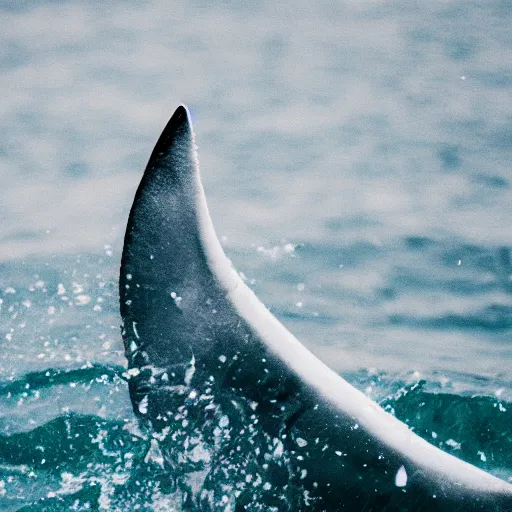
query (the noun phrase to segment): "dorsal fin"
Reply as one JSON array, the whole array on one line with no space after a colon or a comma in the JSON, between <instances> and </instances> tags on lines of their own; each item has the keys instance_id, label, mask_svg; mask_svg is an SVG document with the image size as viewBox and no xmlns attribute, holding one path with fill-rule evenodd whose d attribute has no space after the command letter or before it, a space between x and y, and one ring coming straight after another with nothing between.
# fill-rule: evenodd
<instances>
[{"instance_id":1,"label":"dorsal fin","mask_svg":"<svg viewBox=\"0 0 512 512\"><path fill-rule=\"evenodd\" d=\"M217 320L228 321L224 297L225 293L234 286L237 278L221 248L212 226L200 180L196 150L189 112L185 106L180 106L171 118L155 146L137 191L128 222L121 265L120 286L121 313L124 324L125 336L130 346L137 347L133 352L138 365L148 361L157 366L166 366L171 362L178 365L190 360L191 356L209 350L202 340L210 337ZM215 263L222 268L218 275L211 273ZM216 316L212 319L212 310Z\"/></svg>"},{"instance_id":2,"label":"dorsal fin","mask_svg":"<svg viewBox=\"0 0 512 512\"><path fill-rule=\"evenodd\" d=\"M249 405L248 414L275 442L274 433L288 429L282 441L291 456L303 447L307 478L292 473L289 487L304 488L319 495L318 510L338 511L341 500L359 510L367 508L383 509L383 504L407 504L413 510L451 510L460 505L466 510L501 510L495 507L512 505L512 486L430 445L331 370L306 349L262 304L231 267L214 232L201 183L189 112L181 105L172 117L156 145L138 189L128 222L121 266L120 294L123 335L130 366L139 369L150 368L150 375L130 380L130 391L135 408L155 425L173 408L170 401L174 398L185 407L186 394L183 388L202 387L228 405L238 400ZM158 382L152 374L157 367L168 377ZM408 475L406 495L401 490L404 474ZM275 450L268 442L261 450ZM349 458L340 457L341 450L348 452ZM267 454L261 451L264 467Z\"/></svg>"}]
</instances>

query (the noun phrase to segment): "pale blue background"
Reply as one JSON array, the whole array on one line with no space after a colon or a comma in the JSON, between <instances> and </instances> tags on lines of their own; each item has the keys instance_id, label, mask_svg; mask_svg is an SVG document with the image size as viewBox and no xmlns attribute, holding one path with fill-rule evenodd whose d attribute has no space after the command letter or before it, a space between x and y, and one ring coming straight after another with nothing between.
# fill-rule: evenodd
<instances>
[{"instance_id":1,"label":"pale blue background","mask_svg":"<svg viewBox=\"0 0 512 512\"><path fill-rule=\"evenodd\" d=\"M509 1L405 1L286 2L70 2L3 2L0 23L0 206L0 277L3 292L1 378L31 370L79 364L86 360L123 364L115 288L124 227L136 186L158 135L179 102L188 104L193 113L204 183L216 229L237 269L243 271L262 300L321 358L345 375L360 368L438 377L477 390L484 376L486 393L512 388L511 307L512 5ZM67 300L56 294L58 282L65 286Z\"/></svg>"}]
</instances>

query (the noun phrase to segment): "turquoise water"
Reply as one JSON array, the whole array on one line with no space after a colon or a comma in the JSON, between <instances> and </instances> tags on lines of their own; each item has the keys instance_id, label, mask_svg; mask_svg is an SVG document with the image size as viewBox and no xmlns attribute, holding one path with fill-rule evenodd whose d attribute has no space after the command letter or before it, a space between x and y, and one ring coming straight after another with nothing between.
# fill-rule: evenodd
<instances>
[{"instance_id":1,"label":"turquoise water","mask_svg":"<svg viewBox=\"0 0 512 512\"><path fill-rule=\"evenodd\" d=\"M0 510L183 510L173 471L163 467L151 433L139 426L131 409L119 324L117 282L123 232L135 189L154 143L177 104L187 102L192 109L205 188L215 226L229 257L260 298L315 354L433 444L504 479L512 480L512 231L510 58L512 10L507 2L409 2L272 5L263 3L256 9L237 2L138 3L32 2L2 7L0 46L2 132L0 136L1 206L0 247Z\"/></svg>"}]
</instances>

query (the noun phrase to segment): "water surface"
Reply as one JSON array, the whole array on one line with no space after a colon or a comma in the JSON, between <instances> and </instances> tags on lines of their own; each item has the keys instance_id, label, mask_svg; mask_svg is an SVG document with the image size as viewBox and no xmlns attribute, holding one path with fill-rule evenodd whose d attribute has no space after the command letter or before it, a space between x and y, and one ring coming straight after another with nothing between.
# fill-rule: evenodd
<instances>
[{"instance_id":1,"label":"water surface","mask_svg":"<svg viewBox=\"0 0 512 512\"><path fill-rule=\"evenodd\" d=\"M512 10L507 2L330 2L246 5L242 2L66 2L29 0L0 6L0 109L3 129L0 138L1 213L0 234L0 510L182 510L170 473L162 469L149 434L139 429L129 403L117 300L117 278L124 228L137 183L159 133L179 102L188 103L193 113L204 184L215 226L229 257L261 299L315 354L434 444L505 479L512 479L512 315L511 144Z\"/></svg>"}]
</instances>

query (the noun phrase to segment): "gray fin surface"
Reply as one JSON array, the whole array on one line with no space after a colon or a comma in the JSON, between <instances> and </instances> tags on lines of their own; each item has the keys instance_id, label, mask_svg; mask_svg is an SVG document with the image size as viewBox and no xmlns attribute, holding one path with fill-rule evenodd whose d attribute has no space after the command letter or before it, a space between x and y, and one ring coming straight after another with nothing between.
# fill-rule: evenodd
<instances>
[{"instance_id":1,"label":"gray fin surface","mask_svg":"<svg viewBox=\"0 0 512 512\"><path fill-rule=\"evenodd\" d=\"M231 510L305 510L334 512L338 510L512 511L512 486L430 445L319 361L272 315L238 276L223 252L212 225L200 179L194 136L187 107L180 106L169 121L154 149L135 196L126 231L120 277L120 304L126 353L130 367L139 370L129 384L135 412L158 433L164 458L188 501L187 510L226 510L227 502ZM200 466L204 480L194 493L188 479L191 474L197 475Z\"/></svg>"}]
</instances>

